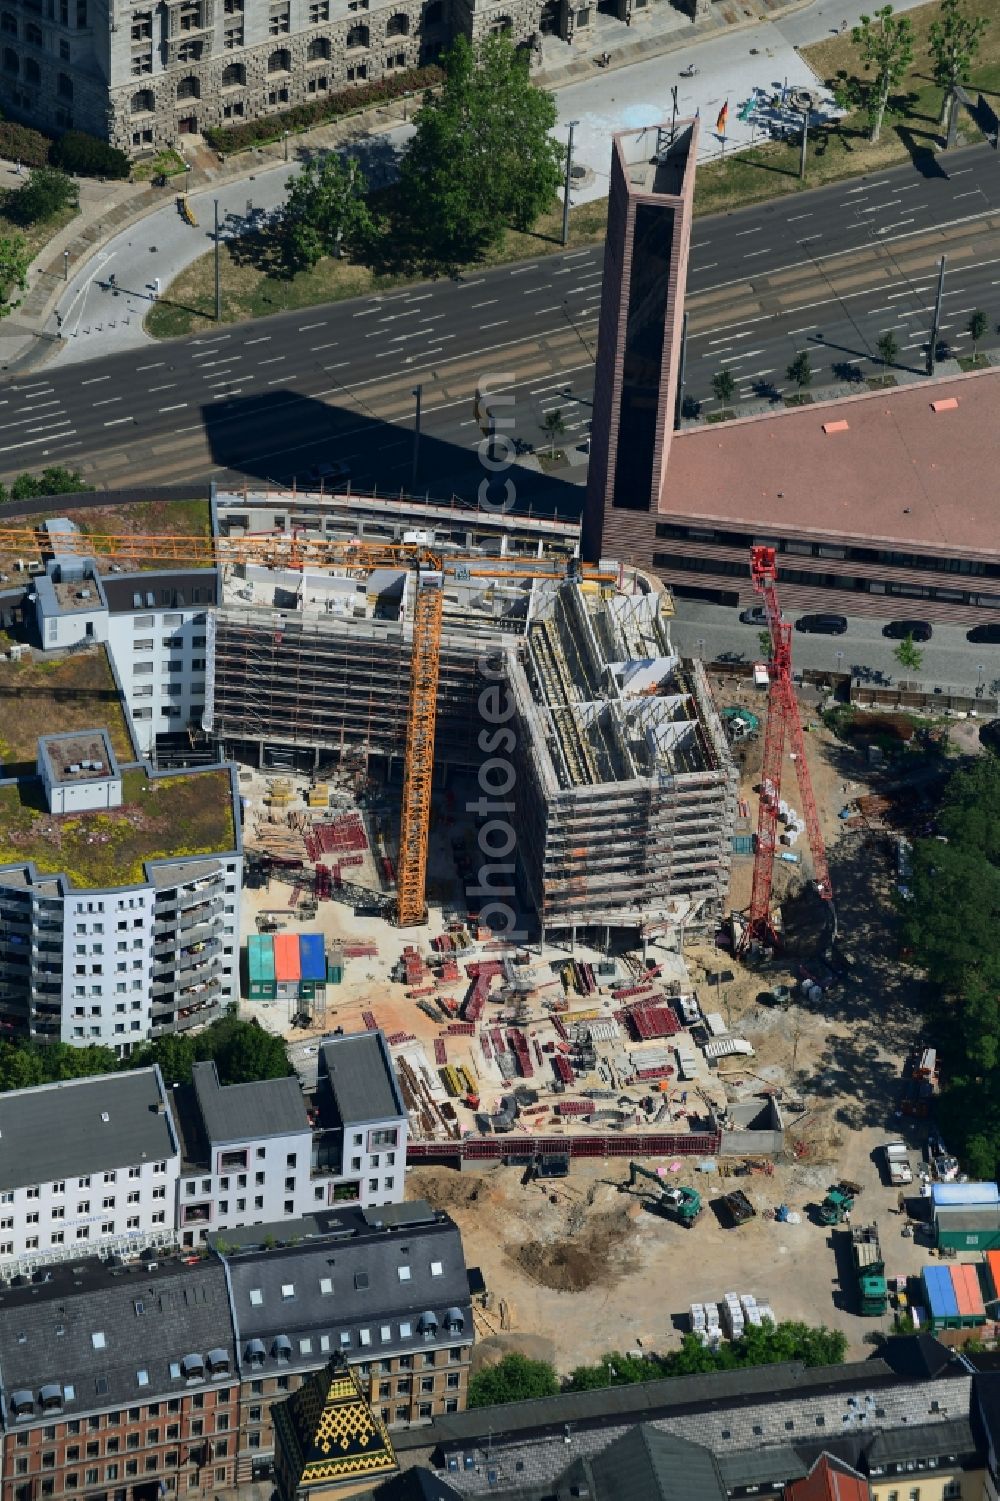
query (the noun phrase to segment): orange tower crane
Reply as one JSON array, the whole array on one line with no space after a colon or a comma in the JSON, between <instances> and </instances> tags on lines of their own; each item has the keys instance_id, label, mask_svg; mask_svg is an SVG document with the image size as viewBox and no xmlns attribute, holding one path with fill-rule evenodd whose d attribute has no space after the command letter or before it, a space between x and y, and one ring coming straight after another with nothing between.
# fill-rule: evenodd
<instances>
[{"instance_id":1,"label":"orange tower crane","mask_svg":"<svg viewBox=\"0 0 1000 1501\"><path fill-rule=\"evenodd\" d=\"M751 575L754 588L763 598L771 641L769 696L759 802L758 823L751 903L739 947L741 954L755 944L779 944L771 913L771 899L785 742L790 737L817 889L824 901L833 901L826 852L807 763L803 731L792 680L791 624L782 619L776 586L776 555L773 547L757 546L751 548Z\"/></svg>"},{"instance_id":2,"label":"orange tower crane","mask_svg":"<svg viewBox=\"0 0 1000 1501\"><path fill-rule=\"evenodd\" d=\"M534 559L443 556L423 545L379 543L279 534L226 537L68 532L58 535L59 552L102 559L126 569L168 564L204 569L255 562L271 568L305 569L338 566L363 576L378 568L409 569L415 585L410 694L408 709L397 879L397 921L401 927L416 926L426 921L426 876L444 597L444 574L464 578L559 579L569 575L550 562ZM24 525L0 527L0 550L17 554L37 554L53 545L43 531ZM613 583L617 575L572 561L567 565L579 577Z\"/></svg>"}]
</instances>

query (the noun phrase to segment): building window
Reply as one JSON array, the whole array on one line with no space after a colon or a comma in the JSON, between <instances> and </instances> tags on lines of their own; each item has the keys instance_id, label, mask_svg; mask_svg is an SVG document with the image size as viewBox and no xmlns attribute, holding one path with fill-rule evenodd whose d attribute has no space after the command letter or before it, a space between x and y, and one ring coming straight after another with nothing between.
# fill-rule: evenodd
<instances>
[{"instance_id":1,"label":"building window","mask_svg":"<svg viewBox=\"0 0 1000 1501\"><path fill-rule=\"evenodd\" d=\"M200 82L194 75L190 75L177 82L176 95L178 101L200 98Z\"/></svg>"},{"instance_id":2,"label":"building window","mask_svg":"<svg viewBox=\"0 0 1000 1501\"><path fill-rule=\"evenodd\" d=\"M288 5L282 5L277 7L272 7L269 14L269 35L274 36L289 34L290 29L290 10Z\"/></svg>"},{"instance_id":3,"label":"building window","mask_svg":"<svg viewBox=\"0 0 1000 1501\"><path fill-rule=\"evenodd\" d=\"M349 28L346 39L346 45L347 49L364 48L369 47L369 28L361 23Z\"/></svg>"},{"instance_id":4,"label":"building window","mask_svg":"<svg viewBox=\"0 0 1000 1501\"><path fill-rule=\"evenodd\" d=\"M307 45L307 62L314 62L331 59L331 42L325 38L314 38Z\"/></svg>"},{"instance_id":5,"label":"building window","mask_svg":"<svg viewBox=\"0 0 1000 1501\"><path fill-rule=\"evenodd\" d=\"M279 49L269 55L267 66L268 74L289 73L291 69L291 53L286 49Z\"/></svg>"},{"instance_id":6,"label":"building window","mask_svg":"<svg viewBox=\"0 0 1000 1501\"><path fill-rule=\"evenodd\" d=\"M409 35L409 18L403 13L397 13L389 18L386 28L386 37Z\"/></svg>"},{"instance_id":7,"label":"building window","mask_svg":"<svg viewBox=\"0 0 1000 1501\"><path fill-rule=\"evenodd\" d=\"M226 66L222 74L222 88L230 88L246 86L246 70L243 64L234 63Z\"/></svg>"}]
</instances>

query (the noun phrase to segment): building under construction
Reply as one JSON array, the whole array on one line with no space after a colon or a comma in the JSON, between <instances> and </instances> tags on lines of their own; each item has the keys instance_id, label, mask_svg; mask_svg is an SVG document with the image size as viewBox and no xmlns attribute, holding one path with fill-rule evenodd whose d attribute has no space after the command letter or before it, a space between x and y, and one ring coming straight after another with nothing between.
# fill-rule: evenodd
<instances>
[{"instance_id":1,"label":"building under construction","mask_svg":"<svg viewBox=\"0 0 1000 1501\"><path fill-rule=\"evenodd\" d=\"M520 866L544 933L581 927L679 928L718 917L728 883L738 777L701 663L681 660L672 652L663 606L669 606L669 595L601 591L586 584L537 582L533 587L528 628L522 644L506 653L507 676L516 709L517 743L516 820Z\"/></svg>"},{"instance_id":2,"label":"building under construction","mask_svg":"<svg viewBox=\"0 0 1000 1501\"><path fill-rule=\"evenodd\" d=\"M716 917L727 885L737 774L700 664L679 661L670 648L668 594L630 593L571 579L573 527L490 516L478 527L466 516L450 520L425 517L418 535L412 512L378 520L379 541L419 539L445 555L462 553L462 563L446 565L435 754L438 772L475 770L483 760L479 698L489 682L505 681L513 706L514 827L521 888L546 932L700 924ZM205 727L228 756L263 767L309 771L334 758L387 782L399 774L406 741L415 576L410 569L281 569L248 562L224 567L218 608L211 616ZM220 531L236 523L251 533L292 530L374 537L368 525L344 513L345 497L317 505L316 497L281 508L217 508Z\"/></svg>"}]
</instances>

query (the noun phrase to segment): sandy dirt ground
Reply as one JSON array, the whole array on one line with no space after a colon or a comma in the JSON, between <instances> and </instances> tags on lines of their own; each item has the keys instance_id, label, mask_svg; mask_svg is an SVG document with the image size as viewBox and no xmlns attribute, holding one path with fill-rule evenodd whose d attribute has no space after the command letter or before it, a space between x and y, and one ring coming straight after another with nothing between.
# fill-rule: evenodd
<instances>
[{"instance_id":1,"label":"sandy dirt ground","mask_svg":"<svg viewBox=\"0 0 1000 1501\"><path fill-rule=\"evenodd\" d=\"M849 827L838 815L847 802L873 788L873 774L862 751L834 740L806 696L803 710L810 770L835 889L842 977L813 1003L797 990L796 1002L780 1009L764 999L772 986L796 982L798 961L793 955L750 970L704 941L688 944L684 956L703 1009L723 1012L730 1031L753 1044L752 1059L727 1059L703 1081L714 1099L733 1101L765 1089L776 1092L786 1116L786 1149L771 1171L732 1178L733 1161L702 1172L694 1158L662 1163L669 1181L694 1185L709 1203L695 1228L688 1231L653 1214L642 1191L622 1191L628 1160L575 1162L567 1181L523 1184L521 1169L497 1168L481 1173L411 1167L406 1195L426 1199L452 1214L463 1232L468 1262L481 1267L493 1300L477 1314L479 1361L509 1347L550 1358L564 1372L611 1349L667 1349L681 1340L689 1304L747 1291L772 1305L776 1315L844 1329L853 1355L867 1354L866 1338L891 1322L857 1316L846 1231L819 1226L814 1211L830 1183L844 1176L864 1185L853 1220L878 1223L890 1277L913 1275L930 1258L927 1246L903 1236L896 1191L881 1182L877 1148L902 1135L918 1160L927 1126L896 1118L902 1062L919 1034L922 994L911 973L899 964L892 843L886 831ZM253 931L257 912L273 911L285 931L323 931L328 941L369 939L379 947L376 958L350 960L343 985L328 987L326 1011L308 1029L292 1028L288 1003L244 1004L243 1011L307 1049L309 1037L339 1026L359 1030L363 1011L372 1011L385 1032L413 1035L433 1071L433 1040L443 1029L421 1013L389 973L407 943L424 950L443 922L437 907L426 930L399 931L336 902L320 903L316 917L303 922L289 904L289 885L274 880L269 890L244 892L244 930ZM775 894L790 912L811 871L805 839L795 845L801 864L775 863ZM482 1080L484 1100L498 1097L503 1085L471 1040L447 1038L448 1062L467 1062ZM737 1229L725 1228L712 1205L737 1185L750 1195L758 1217ZM758 738L740 748L742 798L753 827L762 745ZM762 700L734 679L714 684L719 705L744 703L763 715ZM749 902L753 860L736 859L728 906L741 909ZM443 828L432 846L431 877L448 890L454 874ZM538 1042L552 1035L547 1014L536 1008L527 1031ZM786 757L785 797L801 812L794 763ZM777 1223L772 1214L782 1203L801 1214L800 1224ZM733 975L720 987L711 982L722 967ZM539 1123L550 1132L557 1119L547 1112ZM460 999L468 983L463 977L452 993ZM374 865L361 876L375 886ZM668 1094L675 1117L679 1090ZM545 954L546 965L566 953Z\"/></svg>"}]
</instances>

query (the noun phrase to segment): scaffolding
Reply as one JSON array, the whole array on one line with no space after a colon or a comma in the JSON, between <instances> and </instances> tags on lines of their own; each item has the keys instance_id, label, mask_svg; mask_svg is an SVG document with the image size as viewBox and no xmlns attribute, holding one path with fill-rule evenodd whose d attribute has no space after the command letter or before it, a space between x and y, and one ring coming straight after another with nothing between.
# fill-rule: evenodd
<instances>
[{"instance_id":1,"label":"scaffolding","mask_svg":"<svg viewBox=\"0 0 1000 1501\"><path fill-rule=\"evenodd\" d=\"M518 713L518 796L516 818L520 863L544 930L641 928L654 921L681 927L710 922L719 914L728 882L738 778L701 664L681 661L671 649L668 628L656 595L610 593L574 583L539 583L534 590L526 639L520 651L508 650L507 672Z\"/></svg>"}]
</instances>

